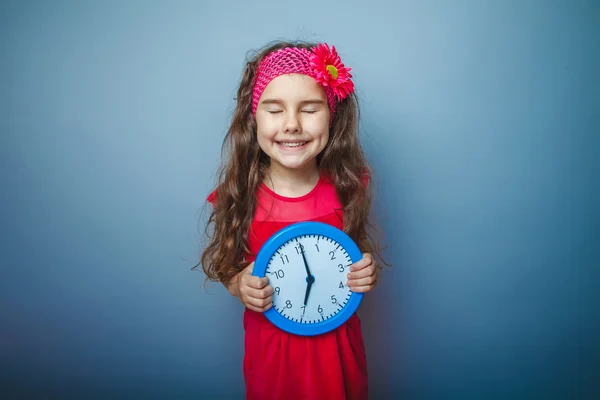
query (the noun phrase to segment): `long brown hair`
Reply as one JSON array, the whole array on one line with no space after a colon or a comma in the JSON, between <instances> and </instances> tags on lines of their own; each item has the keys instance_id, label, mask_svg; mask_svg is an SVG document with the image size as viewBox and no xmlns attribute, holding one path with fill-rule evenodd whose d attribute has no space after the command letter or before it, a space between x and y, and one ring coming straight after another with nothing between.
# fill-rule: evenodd
<instances>
[{"instance_id":1,"label":"long brown hair","mask_svg":"<svg viewBox=\"0 0 600 400\"><path fill-rule=\"evenodd\" d=\"M217 174L216 197L205 231L210 239L201 256L200 262L194 268L201 264L209 280L226 283L249 264L243 255L249 253L248 234L256 207L256 190L265 177L270 160L258 145L256 134L256 123L252 110L252 96L255 73L262 59L272 52L288 47L311 48L315 43L279 41L268 45L248 57L237 93L234 113L222 147L222 163ZM362 252L373 252L382 260L379 245L375 245L368 230L373 227L370 221L372 178L366 188L364 184L365 175L372 176L358 138L359 106L356 96L352 94L339 103L330 128L329 140L325 148L317 157L318 166L325 171L335 185L344 214L344 231L357 242ZM212 235L207 232L212 228Z\"/></svg>"}]
</instances>

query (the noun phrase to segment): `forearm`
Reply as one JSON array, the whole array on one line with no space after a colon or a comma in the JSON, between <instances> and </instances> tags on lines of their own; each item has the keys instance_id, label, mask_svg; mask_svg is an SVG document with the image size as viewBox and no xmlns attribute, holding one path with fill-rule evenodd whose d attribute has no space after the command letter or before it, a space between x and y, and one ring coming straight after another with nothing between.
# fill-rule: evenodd
<instances>
[{"instance_id":1,"label":"forearm","mask_svg":"<svg viewBox=\"0 0 600 400\"><path fill-rule=\"evenodd\" d=\"M239 288L238 281L243 271L233 276L229 281L223 282L223 284L232 296L239 298Z\"/></svg>"}]
</instances>

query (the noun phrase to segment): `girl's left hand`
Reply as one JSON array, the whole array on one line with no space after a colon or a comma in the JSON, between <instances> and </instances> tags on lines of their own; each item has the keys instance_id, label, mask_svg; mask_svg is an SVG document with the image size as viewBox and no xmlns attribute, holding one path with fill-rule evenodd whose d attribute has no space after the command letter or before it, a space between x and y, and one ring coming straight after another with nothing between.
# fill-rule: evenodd
<instances>
[{"instance_id":1,"label":"girl's left hand","mask_svg":"<svg viewBox=\"0 0 600 400\"><path fill-rule=\"evenodd\" d=\"M362 292L362 293L371 291L377 284L379 277L380 269L370 253L363 253L363 259L355 263L350 266L350 272L347 276L348 279L347 284L352 292Z\"/></svg>"}]
</instances>

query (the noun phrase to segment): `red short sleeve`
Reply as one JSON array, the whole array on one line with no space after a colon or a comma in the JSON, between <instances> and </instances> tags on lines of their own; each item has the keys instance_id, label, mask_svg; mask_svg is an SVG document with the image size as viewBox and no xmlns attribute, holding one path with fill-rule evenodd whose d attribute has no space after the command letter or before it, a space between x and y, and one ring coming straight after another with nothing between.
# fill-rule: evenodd
<instances>
[{"instance_id":1,"label":"red short sleeve","mask_svg":"<svg viewBox=\"0 0 600 400\"><path fill-rule=\"evenodd\" d=\"M212 204L214 206L216 201L217 195L217 193L215 189L214 191L209 194L206 200Z\"/></svg>"},{"instance_id":2,"label":"red short sleeve","mask_svg":"<svg viewBox=\"0 0 600 400\"><path fill-rule=\"evenodd\" d=\"M362 175L361 179L365 188L368 187L369 182L370 180L370 176L368 172L368 171L365 170Z\"/></svg>"}]
</instances>

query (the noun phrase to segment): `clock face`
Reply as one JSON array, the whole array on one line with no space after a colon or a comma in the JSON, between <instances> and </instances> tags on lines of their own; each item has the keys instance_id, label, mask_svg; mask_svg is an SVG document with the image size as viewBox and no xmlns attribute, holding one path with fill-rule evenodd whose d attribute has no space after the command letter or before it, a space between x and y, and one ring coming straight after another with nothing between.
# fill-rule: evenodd
<instances>
[{"instance_id":1,"label":"clock face","mask_svg":"<svg viewBox=\"0 0 600 400\"><path fill-rule=\"evenodd\" d=\"M264 312L265 317L281 329L294 334L307 336L322 334L332 330L344 323L357 309L363 297L363 293L351 292L346 284L350 265L362 259L362 254L353 240L344 231L327 224L313 221L294 223L280 230L267 240L257 255L253 270L253 275L262 277L267 276L273 289L273 307Z\"/></svg>"},{"instance_id":2,"label":"clock face","mask_svg":"<svg viewBox=\"0 0 600 400\"><path fill-rule=\"evenodd\" d=\"M333 318L344 308L351 296L351 292L346 284L347 280L348 268L353 263L348 253L341 244L330 238L317 234L305 234L293 238L287 241L277 249L268 262L265 275L269 277L270 285L274 288L273 301L273 308L284 317L297 323L312 324Z\"/></svg>"}]
</instances>

